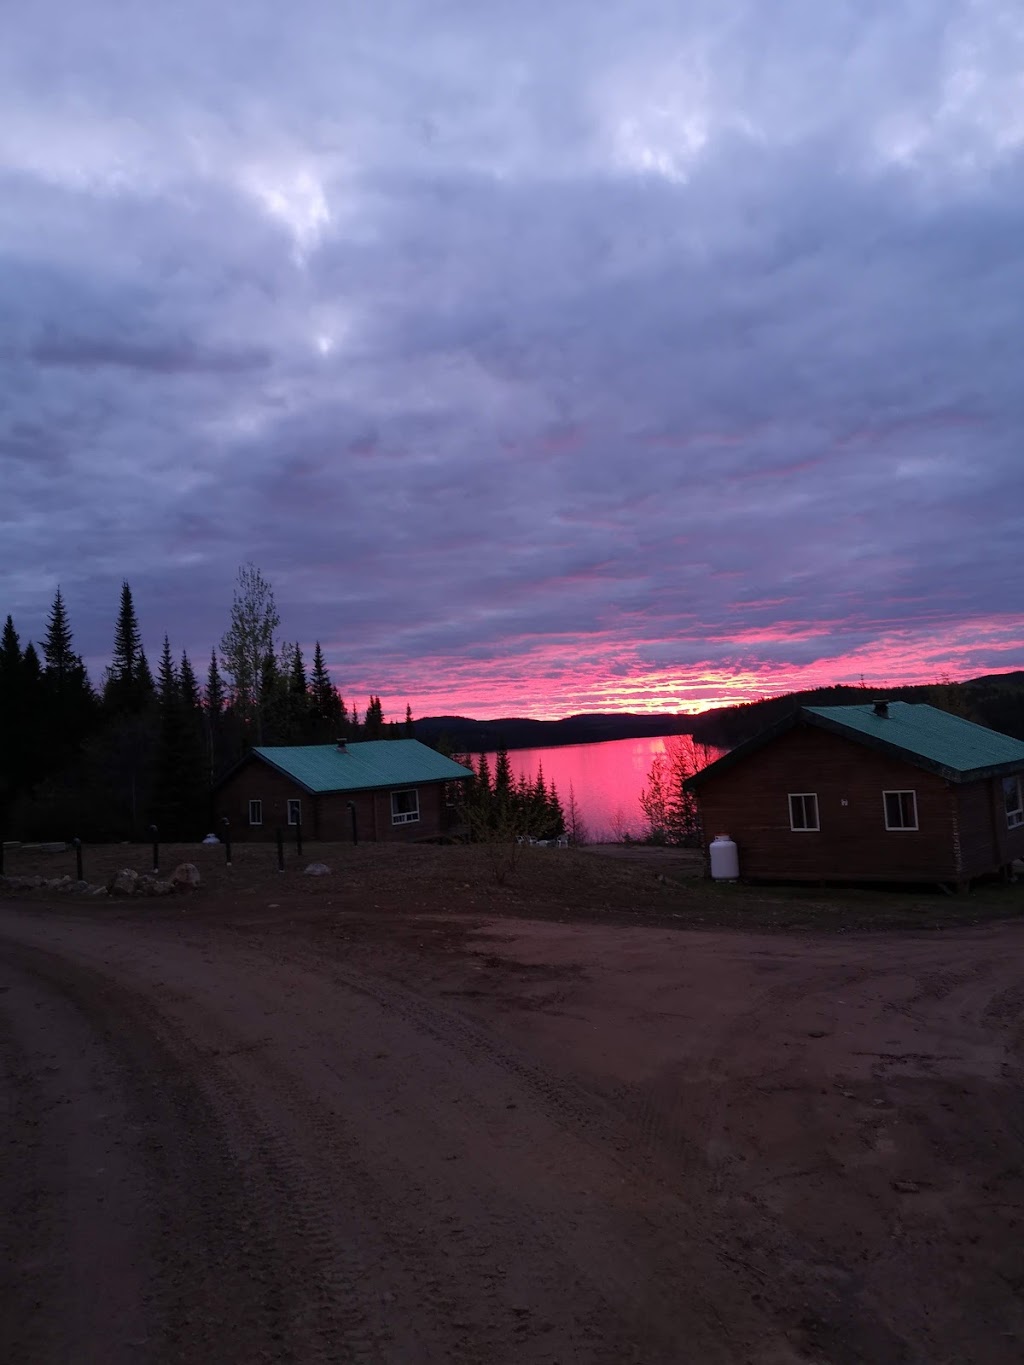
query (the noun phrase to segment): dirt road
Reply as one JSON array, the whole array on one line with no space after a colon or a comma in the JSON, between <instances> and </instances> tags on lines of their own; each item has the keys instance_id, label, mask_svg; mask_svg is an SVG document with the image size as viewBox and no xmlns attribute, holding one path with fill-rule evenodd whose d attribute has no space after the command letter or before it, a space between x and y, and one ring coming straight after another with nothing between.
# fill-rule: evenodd
<instances>
[{"instance_id":1,"label":"dirt road","mask_svg":"<svg viewBox=\"0 0 1024 1365\"><path fill-rule=\"evenodd\" d=\"M179 910L69 911L0 906L0 1015L5 1107L0 1355L16 1362L273 1361L440 1362L752 1362L1017 1362L1024 1354L1024 1103L1021 1088L1023 930L1013 924L939 934L830 937L701 933L527 921L355 915L277 907L197 915Z\"/></svg>"}]
</instances>

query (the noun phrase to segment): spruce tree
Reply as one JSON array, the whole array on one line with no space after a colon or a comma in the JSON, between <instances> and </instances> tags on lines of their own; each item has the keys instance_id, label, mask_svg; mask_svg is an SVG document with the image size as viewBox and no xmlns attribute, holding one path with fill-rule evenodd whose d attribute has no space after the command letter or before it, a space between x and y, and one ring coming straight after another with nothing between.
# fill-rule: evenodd
<instances>
[{"instance_id":1,"label":"spruce tree","mask_svg":"<svg viewBox=\"0 0 1024 1365\"><path fill-rule=\"evenodd\" d=\"M224 733L225 692L218 666L216 650L212 649L204 694L204 716L208 780L211 786L224 761L223 745Z\"/></svg>"},{"instance_id":2,"label":"spruce tree","mask_svg":"<svg viewBox=\"0 0 1024 1365\"><path fill-rule=\"evenodd\" d=\"M499 805L506 809L511 803L513 786L513 776L507 748L502 741L497 750L494 779L494 796Z\"/></svg>"},{"instance_id":3,"label":"spruce tree","mask_svg":"<svg viewBox=\"0 0 1024 1365\"><path fill-rule=\"evenodd\" d=\"M412 715L411 709L411 705L407 703L404 727L404 738L415 738L415 726Z\"/></svg>"},{"instance_id":4,"label":"spruce tree","mask_svg":"<svg viewBox=\"0 0 1024 1365\"><path fill-rule=\"evenodd\" d=\"M26 783L27 746L30 736L26 728L25 665L12 617L8 614L0 641L0 838L6 837L8 812L15 798Z\"/></svg>"},{"instance_id":5,"label":"spruce tree","mask_svg":"<svg viewBox=\"0 0 1024 1365\"><path fill-rule=\"evenodd\" d=\"M178 678L171 652L169 637L165 634L159 667L157 685L159 702L162 710L166 709L170 704L178 700Z\"/></svg>"},{"instance_id":6,"label":"spruce tree","mask_svg":"<svg viewBox=\"0 0 1024 1365\"><path fill-rule=\"evenodd\" d=\"M129 714L139 711L149 700L149 695L143 695L140 676L140 663L142 656L142 642L129 585L126 580L122 585L119 612L115 628L114 647L103 700L113 714Z\"/></svg>"},{"instance_id":7,"label":"spruce tree","mask_svg":"<svg viewBox=\"0 0 1024 1365\"><path fill-rule=\"evenodd\" d=\"M199 688L194 670L188 657L187 652L183 651L179 665L178 676L182 703L187 713L194 714L198 712L200 708Z\"/></svg>"},{"instance_id":8,"label":"spruce tree","mask_svg":"<svg viewBox=\"0 0 1024 1365\"><path fill-rule=\"evenodd\" d=\"M82 660L72 649L73 637L66 608L58 586L48 620L42 646L46 663L43 675L43 687L46 699L46 729L40 743L40 768L51 772L64 767L76 756L96 720L96 700Z\"/></svg>"},{"instance_id":9,"label":"spruce tree","mask_svg":"<svg viewBox=\"0 0 1024 1365\"><path fill-rule=\"evenodd\" d=\"M137 688L141 710L154 700L156 693L156 688L152 674L145 651L141 648L138 660L137 671Z\"/></svg>"},{"instance_id":10,"label":"spruce tree","mask_svg":"<svg viewBox=\"0 0 1024 1365\"><path fill-rule=\"evenodd\" d=\"M384 718L380 697L371 695L364 721L364 738L368 740L375 740L383 737L384 729Z\"/></svg>"},{"instance_id":11,"label":"spruce tree","mask_svg":"<svg viewBox=\"0 0 1024 1365\"><path fill-rule=\"evenodd\" d=\"M309 703L311 724L310 737L313 742L324 743L346 735L348 717L344 703L332 684L319 641L315 645L313 666L309 691Z\"/></svg>"},{"instance_id":12,"label":"spruce tree","mask_svg":"<svg viewBox=\"0 0 1024 1365\"><path fill-rule=\"evenodd\" d=\"M45 672L49 680L60 690L68 680L72 672L80 662L71 650L73 638L60 588L58 586L51 609L42 645L46 666Z\"/></svg>"},{"instance_id":13,"label":"spruce tree","mask_svg":"<svg viewBox=\"0 0 1024 1365\"><path fill-rule=\"evenodd\" d=\"M207 810L201 738L196 704L198 700L194 674L186 654L183 658L185 682L175 666L168 638L165 634L158 674L159 715L160 719L156 779L152 814L163 838L197 837L200 825L207 823Z\"/></svg>"},{"instance_id":14,"label":"spruce tree","mask_svg":"<svg viewBox=\"0 0 1024 1365\"><path fill-rule=\"evenodd\" d=\"M290 663L287 688L289 742L297 744L306 743L310 736L309 701L309 688L300 645L297 641L291 649Z\"/></svg>"}]
</instances>

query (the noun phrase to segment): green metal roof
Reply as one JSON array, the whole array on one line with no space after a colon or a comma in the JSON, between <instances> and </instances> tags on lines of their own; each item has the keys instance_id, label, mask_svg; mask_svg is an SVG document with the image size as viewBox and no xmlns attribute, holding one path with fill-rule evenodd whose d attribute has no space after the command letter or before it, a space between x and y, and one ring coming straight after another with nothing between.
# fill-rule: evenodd
<instances>
[{"instance_id":1,"label":"green metal roof","mask_svg":"<svg viewBox=\"0 0 1024 1365\"><path fill-rule=\"evenodd\" d=\"M873 702L860 705L828 707L806 706L772 724L690 778L683 784L688 788L698 789L707 779L742 761L745 757L800 724L814 725L943 776L951 782L965 782L1024 771L1024 742L925 704L888 702L885 716L877 713Z\"/></svg>"},{"instance_id":2,"label":"green metal roof","mask_svg":"<svg viewBox=\"0 0 1024 1365\"><path fill-rule=\"evenodd\" d=\"M414 739L368 741L349 743L342 751L336 744L296 746L267 746L254 748L254 754L314 794L419 785L472 777L470 770Z\"/></svg>"},{"instance_id":3,"label":"green metal roof","mask_svg":"<svg viewBox=\"0 0 1024 1365\"><path fill-rule=\"evenodd\" d=\"M953 780L965 780L986 775L997 769L1024 764L1024 742L926 704L888 702L886 715L877 715L873 703L851 706L801 708L810 718L817 718L828 728L898 754L913 763L938 770Z\"/></svg>"}]
</instances>

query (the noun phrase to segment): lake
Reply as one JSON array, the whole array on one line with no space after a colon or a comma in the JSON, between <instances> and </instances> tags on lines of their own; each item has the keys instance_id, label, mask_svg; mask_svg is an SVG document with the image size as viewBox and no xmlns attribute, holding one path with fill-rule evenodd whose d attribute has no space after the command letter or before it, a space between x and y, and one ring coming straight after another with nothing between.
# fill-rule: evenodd
<instances>
[{"instance_id":1,"label":"lake","mask_svg":"<svg viewBox=\"0 0 1024 1365\"><path fill-rule=\"evenodd\" d=\"M641 838L646 829L639 799L653 762L676 737L671 736L544 748L509 750L509 759L513 774L517 779L524 774L531 779L536 777L538 766L542 764L545 783L549 787L554 782L564 809L568 805L570 785L592 841L620 840L625 833ZM493 775L495 756L492 752L488 757ZM711 756L716 759L722 751L714 750Z\"/></svg>"}]
</instances>

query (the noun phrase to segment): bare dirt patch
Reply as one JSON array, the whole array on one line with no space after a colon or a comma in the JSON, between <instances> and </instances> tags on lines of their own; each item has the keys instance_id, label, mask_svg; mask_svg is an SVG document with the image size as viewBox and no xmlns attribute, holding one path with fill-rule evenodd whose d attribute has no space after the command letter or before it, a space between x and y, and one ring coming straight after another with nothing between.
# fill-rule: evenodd
<instances>
[{"instance_id":1,"label":"bare dirt patch","mask_svg":"<svg viewBox=\"0 0 1024 1365\"><path fill-rule=\"evenodd\" d=\"M328 879L273 871L273 848L249 846L229 872L210 858L199 893L163 901L0 903L0 1049L9 1101L0 1174L5 1359L473 1362L749 1362L753 1365L1016 1362L1024 1351L1019 1245L1024 1209L1020 923L957 924L955 917L1020 914L1020 887L994 888L978 897L813 895L659 882L645 866L564 850L530 850L510 887L490 884L472 849L313 850L334 869ZM831 922L831 933L779 927L787 915Z\"/></svg>"}]
</instances>

